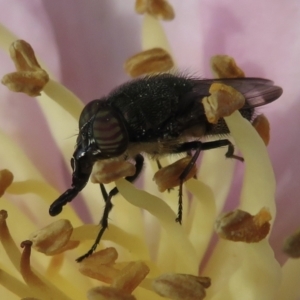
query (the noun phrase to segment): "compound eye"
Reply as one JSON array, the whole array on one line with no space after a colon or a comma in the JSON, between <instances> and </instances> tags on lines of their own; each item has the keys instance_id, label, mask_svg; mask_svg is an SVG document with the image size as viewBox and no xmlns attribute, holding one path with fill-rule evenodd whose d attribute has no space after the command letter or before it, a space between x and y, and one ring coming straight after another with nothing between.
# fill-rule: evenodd
<instances>
[{"instance_id":1,"label":"compound eye","mask_svg":"<svg viewBox=\"0 0 300 300\"><path fill-rule=\"evenodd\" d=\"M81 113L79 120L79 130L80 130L92 120L96 114L99 109L100 103L103 101L97 100L93 100L85 106Z\"/></svg>"},{"instance_id":2,"label":"compound eye","mask_svg":"<svg viewBox=\"0 0 300 300\"><path fill-rule=\"evenodd\" d=\"M95 141L103 157L115 157L120 155L125 152L128 146L128 135L125 124L123 119L115 109L109 106L103 105L98 111L93 120L92 129L92 134Z\"/></svg>"}]
</instances>

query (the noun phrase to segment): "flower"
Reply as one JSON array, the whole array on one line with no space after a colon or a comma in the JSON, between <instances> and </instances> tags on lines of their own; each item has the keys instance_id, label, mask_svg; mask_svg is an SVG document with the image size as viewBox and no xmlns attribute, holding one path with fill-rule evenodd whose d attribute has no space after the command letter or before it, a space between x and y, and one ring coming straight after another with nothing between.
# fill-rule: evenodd
<instances>
[{"instance_id":1,"label":"flower","mask_svg":"<svg viewBox=\"0 0 300 300\"><path fill-rule=\"evenodd\" d=\"M265 7L271 7L279 14L293 12L293 4L287 5L277 1L258 3L256 8L252 1L247 7L242 7L238 4L233 5L210 1L200 5L196 0L193 4L195 8L196 21L192 23L186 17L183 21L186 26L181 26L188 34L183 33L186 42L176 46L176 39L174 43L174 57L179 57L179 61L190 61L192 65L203 66L215 51L231 54L244 64L243 68L248 75L268 77L262 73L269 74L267 69L272 67L272 78L287 90L286 99L294 100L296 96L295 79L288 72L282 80L282 73L280 67L284 64L277 57L284 57L284 63L290 65L295 63L295 52L288 50L290 55L277 55L281 51L285 54L284 47L289 43L284 43L295 31L292 22L292 18L278 18L274 12L274 18L277 22L272 22L273 14L267 14L270 18L263 28L257 28L259 22L255 21L251 22L245 15L253 10L265 17L264 11ZM214 217L221 208L223 199L225 200L231 177L233 166L232 162L225 162L222 155L217 156L221 159L211 157L216 154L207 153L201 167L200 176L204 177L207 185L196 183L192 180L186 185L195 195L206 194L204 203L196 204L194 200L190 210L193 216L188 219L183 229L173 222L174 214L162 200L153 197L151 201L143 201L139 205L147 205L149 210L154 209L161 218L162 225L167 227L168 236L173 237L173 243L176 237L180 236L175 247L169 241L165 234L156 223L150 220L151 230L147 230L151 237L150 253L155 253L157 257L150 257L145 242L142 217L140 210L128 205L120 196L114 200L117 204L111 216L115 226L111 225L104 239L110 239L124 247L128 251L119 251L119 260L127 262L133 257L137 257L151 264L149 260L155 261L160 267L160 272L172 270L194 274L198 274L198 264L202 257L211 235ZM46 206L57 197L58 193L52 186L65 187L63 173L56 170L66 169L53 154L58 152L57 147L47 145L55 144L49 133L49 128L58 146L68 162L75 140L64 140L70 133L70 128L77 128L76 121L72 118L78 116L83 104L60 86L51 81L40 101L41 108L47 117L48 125L36 127L36 120L30 125L21 105L19 96L14 95L17 104L13 105L14 114L5 113L3 124L10 124L7 130L12 134L16 129L14 123L8 122L13 114L20 121L26 119L26 138L21 144L29 156L37 163L32 165L25 155L3 134L1 138L3 148L1 153L5 160L2 165L12 170L15 176L15 182L6 190L11 195L22 194L22 202L23 210L17 210L6 198L1 198L2 207L9 211L9 218L13 210L12 220L22 220L22 226L16 231L12 230L16 235L15 239L21 241L28 232L33 231L37 224L45 223L47 211ZM97 28L92 36L80 34L83 30L84 26L78 26L76 34L80 36L78 48L67 46L63 48L48 48L48 44L29 42L37 45L36 52L41 54L45 63L58 73L58 62L54 57L60 57L55 55L49 57L49 52L56 52L61 51L63 59L63 65L68 66L68 58L70 58L69 68L63 69L62 80L67 86L72 85L71 79L75 81L72 90L82 98L91 99L95 97L94 89L104 94L124 79L114 71L120 67L123 61L136 51L119 51L120 39L114 41L111 35L108 35L101 48L88 46L98 41L100 26L96 26L100 21L98 15L95 19L84 17L86 13L89 17L91 12L97 12L98 5L94 4L81 4L66 7L48 4L38 4L32 5L16 4L36 17L31 19L39 23L43 19L51 21L55 20L54 27L61 24L54 19L44 17L58 14L57 8L63 12L64 18L66 9L70 15L80 16L89 20L89 26ZM272 252L265 239L262 243L247 245L221 241L215 249L214 253L202 273L209 276L213 279L213 284L207 291L208 297L218 297L218 292L223 298L238 294L237 290L241 291L240 282L245 279L242 292L247 293L259 293L261 288L270 293L262 299L274 299L275 288L279 282L280 271L279 266L272 256ZM59 255L53 257L50 261L46 276L50 276L52 283L64 291L68 290L72 298L83 299L85 290L93 285L76 272L73 261ZM277 33L284 22L291 31L290 35L282 35L282 41L271 54L268 49L262 57L257 49L264 48L272 39L267 35L270 28L276 32L276 40L279 39ZM95 226L78 228L82 223L74 212L67 206L63 216L72 221L73 226L78 230L73 232L76 240L87 234L94 236L94 231L99 229ZM130 22L123 18L117 20L134 29L133 25L136 21L128 11L127 4L117 4L112 1L108 4L97 4L108 10L113 10L119 17L128 14ZM88 189L82 194L89 199L89 212L94 220L100 215L98 200L99 191L96 187L89 185ZM111 64L106 68L100 65L96 67L95 60L86 52L91 51L100 56L102 50L107 57L109 52L105 52L107 40L112 41L109 49L116 49ZM262 208L261 203L252 203L254 196L250 197L248 193L256 193L260 190L266 189L269 198L274 191L268 187L260 185L260 189L248 183L245 194L251 201L242 202L253 209L252 213L257 213L253 207ZM297 289L284 290L288 282L288 278L296 274L295 263L289 261L285 264L283 286L280 291L281 295L290 295ZM195 45L199 42L199 47L184 47L182 54L178 49L183 49L182 44L190 46L191 34L195 29L196 22L200 22L204 34L197 33ZM285 161L284 165L280 161L277 165L287 171L282 172L282 178L288 178L290 171L297 175L296 164L290 164ZM217 174L209 175L218 168L225 168L225 164L230 169L228 179L221 181ZM269 278L267 287L254 279L249 275L257 276L257 270ZM49 101L48 96L58 101L59 105L65 105L70 101L75 104L71 108L67 108L67 113L60 109L56 103ZM145 292L149 286L146 280L144 290L137 289L136 298L146 299ZM126 182L119 180L116 184L126 198ZM27 40L31 40L32 34L39 40L44 40L45 35L40 32L34 34L30 32L28 38L21 36ZM63 44L67 37L62 35L61 31L54 31L57 40ZM169 206L177 207L177 197L176 192L168 201ZM36 117L37 108L27 101L26 108ZM187 5L177 2L175 11L186 11ZM271 116L271 126L280 138L281 132L280 127L273 127L274 120ZM138 39L136 35L132 43L125 39L128 48L138 44ZM175 22L173 26L168 28L167 32L175 32L177 36L179 31ZM223 258L230 253L240 258L233 261ZM291 185L290 201L294 201L296 188ZM145 189L149 191L155 190L149 181L145 181ZM44 143L39 142L43 138L36 138L38 130L42 132L42 137L47 136ZM28 148L30 139L36 144L35 152ZM129 200L135 200L140 198L131 197L133 193L140 193L129 186L131 190ZM25 243L24 257L28 259L29 244ZM285 111L290 111L294 104L285 102ZM258 69L252 62L258 62L263 65L263 71ZM237 42L246 35L249 39L248 43ZM157 275L155 266L151 265L150 269L153 273L151 278ZM40 257L40 264L47 267L44 257ZM269 159L264 155L261 166L265 168L264 164ZM218 200L216 209L212 204L214 196ZM295 122L296 118L284 118L287 122ZM50 31L52 27L48 23L43 30ZM228 280L221 291L223 277ZM199 227L205 230L199 239ZM287 195L280 196L283 190L279 189L279 197L286 199ZM287 126L291 131L296 130L297 126ZM21 33L25 26L14 29ZM90 80L75 80L81 76ZM225 35L231 28L234 34ZM274 147L274 151L284 151L278 147ZM154 174L150 167L145 172ZM206 215L201 217L201 211L207 211ZM37 165L45 178L36 170ZM26 210L31 219L23 215ZM41 199L47 200L48 204L41 203ZM241 261L242 267L233 264ZM80 70L82 75L77 74L74 70ZM148 45L149 41L146 39L143 46ZM295 151L297 147L292 147L289 151ZM272 210L271 214L274 218L274 204ZM261 263L258 268L253 262ZM120 25L117 30L125 30ZM60 117L63 121L63 127L59 121ZM232 193L232 198L237 198L236 194ZM76 22L73 26L80 23L76 17ZM247 148L243 150L240 144L243 155ZM244 17L248 22L242 23ZM115 26L115 18L111 26ZM200 193L194 189L202 189ZM24 193L32 193L26 197ZM270 183L267 177L263 179ZM293 209L287 211L295 211L293 202ZM120 227L124 231L120 234ZM143 199L146 195L141 193ZM76 14L77 9L81 14ZM52 34L49 39L54 39ZM113 43L118 43L115 48ZM258 156L263 155L258 151ZM11 199L16 202L21 200ZM154 235L159 235L156 240ZM127 36L120 34L122 38ZM10 66L8 72L12 72ZM289 145L290 141L284 141ZM61 267L61 273L57 272ZM15 272L16 278L19 272ZM40 13L36 14L38 8ZM99 61L110 61L107 59ZM280 189L282 183L279 181ZM8 227L13 229L14 225ZM195 254L194 248L198 250ZM44 154L39 158L40 153ZM153 242L159 240L159 243ZM64 266L61 265L64 260Z\"/></svg>"}]
</instances>

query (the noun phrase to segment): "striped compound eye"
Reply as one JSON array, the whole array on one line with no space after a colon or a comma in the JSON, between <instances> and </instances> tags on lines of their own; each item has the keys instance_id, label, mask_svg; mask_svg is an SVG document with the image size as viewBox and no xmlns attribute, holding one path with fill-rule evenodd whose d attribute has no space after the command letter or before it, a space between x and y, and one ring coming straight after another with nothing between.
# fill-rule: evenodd
<instances>
[{"instance_id":1,"label":"striped compound eye","mask_svg":"<svg viewBox=\"0 0 300 300\"><path fill-rule=\"evenodd\" d=\"M112 107L107 105L105 101L98 100L94 100L87 105L82 112L80 118L79 122L80 134L88 133L87 134L86 138L90 139L90 142L94 141L101 155L105 158L115 157L120 155L125 152L128 146L128 134L124 122L122 118L116 110Z\"/></svg>"}]
</instances>

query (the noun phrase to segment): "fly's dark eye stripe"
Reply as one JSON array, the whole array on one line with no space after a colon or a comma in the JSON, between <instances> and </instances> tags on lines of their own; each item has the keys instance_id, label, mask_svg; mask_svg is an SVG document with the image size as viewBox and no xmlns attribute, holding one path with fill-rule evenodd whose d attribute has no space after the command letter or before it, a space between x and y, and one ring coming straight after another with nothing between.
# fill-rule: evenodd
<instances>
[{"instance_id":1,"label":"fly's dark eye stripe","mask_svg":"<svg viewBox=\"0 0 300 300\"><path fill-rule=\"evenodd\" d=\"M105 109L107 110L102 110L98 111L93 121L93 136L98 146L102 153L109 154L113 154L120 151L120 146L122 146L124 140L128 138L124 133L124 129L116 115L112 113L109 109Z\"/></svg>"}]
</instances>

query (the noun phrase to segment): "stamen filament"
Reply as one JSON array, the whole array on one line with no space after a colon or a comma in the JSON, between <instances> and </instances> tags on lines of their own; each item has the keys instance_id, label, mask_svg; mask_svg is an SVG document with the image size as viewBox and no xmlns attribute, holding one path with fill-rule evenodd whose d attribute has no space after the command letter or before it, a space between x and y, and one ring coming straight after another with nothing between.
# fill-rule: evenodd
<instances>
[{"instance_id":1,"label":"stamen filament","mask_svg":"<svg viewBox=\"0 0 300 300\"><path fill-rule=\"evenodd\" d=\"M154 48L161 48L165 50L172 56L172 52L167 38L165 33L160 22L160 21L148 14L145 14L144 20L142 28L142 50L146 50ZM175 64L174 60L173 61Z\"/></svg>"},{"instance_id":2,"label":"stamen filament","mask_svg":"<svg viewBox=\"0 0 300 300\"><path fill-rule=\"evenodd\" d=\"M169 239L168 242L177 256L175 270L179 270L182 272L192 274L198 274L198 265L197 256L191 243L188 239L182 227L174 221L176 217L175 213L171 209L164 201L146 192L139 190L134 187L124 179L120 179L116 181L116 185L124 198L130 203L141 208L145 209L157 218L162 226L168 234Z\"/></svg>"},{"instance_id":3,"label":"stamen filament","mask_svg":"<svg viewBox=\"0 0 300 300\"><path fill-rule=\"evenodd\" d=\"M206 185L202 182L195 179L191 179L185 183L187 188L194 196L191 203L190 211L189 216L186 220L189 232L189 238L192 243L194 247L197 251L198 261L201 262L204 255L210 242L211 238L214 228L214 221L216 217L216 206L214 196L212 190ZM201 234L199 234L199 228L201 228Z\"/></svg>"},{"instance_id":4,"label":"stamen filament","mask_svg":"<svg viewBox=\"0 0 300 300\"><path fill-rule=\"evenodd\" d=\"M12 263L17 270L20 271L20 266L21 254L19 249L12 237L7 226L6 220L8 216L6 211L2 210L0 212L0 240L5 250L5 251L9 258Z\"/></svg>"},{"instance_id":5,"label":"stamen filament","mask_svg":"<svg viewBox=\"0 0 300 300\"><path fill-rule=\"evenodd\" d=\"M239 208L248 212L254 214L263 207L268 207L274 221L276 212L275 200L275 193L276 183L271 163L264 142L250 123L241 116L239 112L235 112L229 117L225 117L225 120L235 141L245 160L245 172L241 197L241 200Z\"/></svg>"},{"instance_id":6,"label":"stamen filament","mask_svg":"<svg viewBox=\"0 0 300 300\"><path fill-rule=\"evenodd\" d=\"M20 264L20 271L25 281L29 286L36 297L41 299L50 300L56 299L63 300L70 300L72 299L63 294L63 292L50 284L49 282L47 283L38 276L36 272L33 272L30 265L31 245L32 243L29 241L25 241L20 245L25 248L22 253Z\"/></svg>"},{"instance_id":7,"label":"stamen filament","mask_svg":"<svg viewBox=\"0 0 300 300\"><path fill-rule=\"evenodd\" d=\"M2 269L0 269L0 283L2 286L16 295L21 298L26 297L27 297L30 295L32 295L29 288L22 282L17 279L13 276L6 272Z\"/></svg>"},{"instance_id":8,"label":"stamen filament","mask_svg":"<svg viewBox=\"0 0 300 300\"><path fill-rule=\"evenodd\" d=\"M300 260L298 259L288 259L285 263L282 268L282 278L279 290L277 294L276 300L287 299L299 299L300 295L299 283L300 273Z\"/></svg>"}]
</instances>

